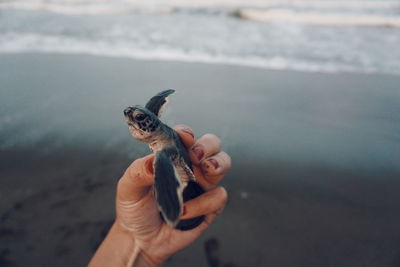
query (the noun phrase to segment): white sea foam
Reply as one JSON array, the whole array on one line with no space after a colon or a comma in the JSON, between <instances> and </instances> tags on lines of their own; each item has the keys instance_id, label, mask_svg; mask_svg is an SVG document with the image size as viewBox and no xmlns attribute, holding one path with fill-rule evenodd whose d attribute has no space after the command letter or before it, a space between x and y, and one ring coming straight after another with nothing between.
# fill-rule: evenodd
<instances>
[{"instance_id":1,"label":"white sea foam","mask_svg":"<svg viewBox=\"0 0 400 267\"><path fill-rule=\"evenodd\" d=\"M54 53L83 54L131 58L145 60L150 60L171 61L234 65L279 70L293 70L309 72L324 72L328 73L343 72L359 72L360 69L349 64L334 62L328 62L322 63L275 56L268 58L263 58L252 56L243 57L233 56L209 54L195 50L189 51L176 48L158 48L148 49L132 48L129 44L123 43L95 42L85 41L62 37L28 34L21 36L12 34L4 38L10 41L4 42L0 42L0 53L40 52L45 53ZM363 68L363 72L370 73L379 72L379 70L371 66Z\"/></svg>"},{"instance_id":2,"label":"white sea foam","mask_svg":"<svg viewBox=\"0 0 400 267\"><path fill-rule=\"evenodd\" d=\"M167 1L163 0L149 0L145 1L141 0L116 0L112 1L108 0L13 0L11 1L1 1L5 3L29 3L45 5L59 4L66 5L88 5L119 3L138 6L165 6L188 7L226 7L249 6L266 7L274 5L300 6L317 7L346 7L352 7L357 8L361 7L374 8L392 8L399 7L400 3L396 0L370 1L372 0L352 0L346 1L324 0L325 1L317 0L171 0Z\"/></svg>"},{"instance_id":3,"label":"white sea foam","mask_svg":"<svg viewBox=\"0 0 400 267\"><path fill-rule=\"evenodd\" d=\"M158 0L150 0L139 5L137 0L122 1L96 0L56 0L1 2L0 31L0 52L9 53L34 51L48 53L75 53L144 59L240 65L273 69L289 69L305 71L338 72L375 72L400 74L400 53L397 47L400 40L398 18L392 10L375 12L366 12L362 15L340 15L320 10L305 13L296 8L288 9L270 9L240 8L241 14L248 19L270 21L274 23L251 23L238 19L233 19L230 15L232 10L200 9L195 12L191 9L174 9L173 4L198 4L198 2L172 1L169 5L157 6ZM101 14L118 14L144 12L150 10L160 13L163 8L172 13L168 15L149 14L122 16L101 16ZM295 5L315 3L328 3L329 1L312 1L285 1ZM16 10L23 7L33 10L44 10L65 14L61 16L49 12L44 13ZM213 3L218 4L245 4L244 1L223 1ZM343 26L367 25L372 27L330 27L339 24ZM99 16L68 16L71 15L93 14ZM252 0L247 3L254 5L258 2ZM274 1L260 2L265 5ZM336 3L349 3L344 0ZM320 26L307 26L313 23ZM375 26L392 26L391 28ZM202 4L211 3L207 1Z\"/></svg>"},{"instance_id":4,"label":"white sea foam","mask_svg":"<svg viewBox=\"0 0 400 267\"><path fill-rule=\"evenodd\" d=\"M384 16L360 14L328 14L313 12L298 12L286 9L272 9L268 10L252 9L241 9L236 13L240 18L268 23L276 21L283 21L293 23L313 24L317 25L340 26L362 26L385 27L400 27L400 16Z\"/></svg>"},{"instance_id":5,"label":"white sea foam","mask_svg":"<svg viewBox=\"0 0 400 267\"><path fill-rule=\"evenodd\" d=\"M175 7L182 8L268 8L278 6L293 7L316 8L341 8L364 9L371 9L375 10L382 9L391 9L400 8L400 2L396 0L376 1L364 1L360 0L346 1L336 1L328 0L324 1L316 0L200 0L172 0L168 1L160 0L117 0L113 1L105 0L15 0L13 1L4 1L0 2L0 8L28 9L29 10L42 10L66 14L116 14L138 12L143 12L160 13L171 12Z\"/></svg>"},{"instance_id":6,"label":"white sea foam","mask_svg":"<svg viewBox=\"0 0 400 267\"><path fill-rule=\"evenodd\" d=\"M107 3L87 4L65 4L46 2L6 2L4 3L0 3L0 9L15 9L30 10L45 11L63 14L68 15L97 15L118 14L141 13L171 13L174 9L167 7L155 7L147 6L143 7L137 6L130 6L119 4L119 5Z\"/></svg>"}]
</instances>

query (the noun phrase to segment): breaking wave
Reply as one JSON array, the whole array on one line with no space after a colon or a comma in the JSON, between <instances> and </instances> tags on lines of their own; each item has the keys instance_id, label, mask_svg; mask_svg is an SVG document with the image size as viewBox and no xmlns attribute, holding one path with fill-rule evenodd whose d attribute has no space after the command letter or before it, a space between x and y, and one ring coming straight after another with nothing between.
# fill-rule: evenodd
<instances>
[{"instance_id":1,"label":"breaking wave","mask_svg":"<svg viewBox=\"0 0 400 267\"><path fill-rule=\"evenodd\" d=\"M173 9L166 7L154 7L146 6L148 7L132 6L102 3L98 4L81 4L79 5L74 2L72 2L76 4L64 4L48 2L7 2L3 3L0 3L0 9L15 9L28 10L45 11L68 15L97 15L118 14L141 13L171 13Z\"/></svg>"},{"instance_id":2,"label":"breaking wave","mask_svg":"<svg viewBox=\"0 0 400 267\"><path fill-rule=\"evenodd\" d=\"M242 9L237 11L236 15L241 18L255 21L266 22L283 21L293 23L298 23L319 25L332 26L361 26L384 27L400 27L400 16L386 16L366 14L328 14L313 12L297 12L292 10L284 9L258 10L260 9Z\"/></svg>"},{"instance_id":3,"label":"breaking wave","mask_svg":"<svg viewBox=\"0 0 400 267\"><path fill-rule=\"evenodd\" d=\"M360 0L340 1L326 0L322 1L318 0L216 0L172 0L168 1L162 0L150 0L146 1L140 0L120 0L116 1L100 0L14 0L12 1L4 1L0 2L0 8L32 9L36 10L40 9L64 13L74 13L79 11L74 8L83 8L83 12L87 12L91 14L100 14L116 12L116 13L125 12L123 9L132 7L141 8L145 8L167 7L169 8L174 7L183 8L187 7L194 8L211 8L220 7L225 8L248 7L267 8L277 6L297 7L328 8L350 8L387 9L400 8L400 3L396 0L386 0L382 1ZM110 9L105 11L105 8Z\"/></svg>"},{"instance_id":4,"label":"breaking wave","mask_svg":"<svg viewBox=\"0 0 400 267\"><path fill-rule=\"evenodd\" d=\"M202 51L163 47L155 48L134 48L128 43L113 43L98 41L94 43L88 40L79 40L71 38L55 36L46 36L34 34L19 35L17 34L10 34L4 37L11 41L0 43L0 53L40 52L45 53L82 54L129 58L136 59L187 62L234 65L261 68L280 70L292 70L310 72L324 72L328 73L343 72L360 72L360 67L339 62L325 62L294 59L289 57L275 56L268 58L262 58L254 56L240 57L220 54L218 55L206 53ZM380 70L372 65L363 67L363 72L370 73L380 72ZM396 70L392 70L392 74L398 74Z\"/></svg>"},{"instance_id":5,"label":"breaking wave","mask_svg":"<svg viewBox=\"0 0 400 267\"><path fill-rule=\"evenodd\" d=\"M377 1L365 0L341 1L321 0L172 0L167 2L163 0L41 0L5 1L0 0L0 53L36 52L51 53L73 53L155 60L164 60L239 65L273 69L288 69L304 71L339 72L376 72L400 75L400 51L397 47L400 41L400 2L396 0ZM232 13L243 19L233 18ZM251 21L269 22L257 23Z\"/></svg>"}]
</instances>

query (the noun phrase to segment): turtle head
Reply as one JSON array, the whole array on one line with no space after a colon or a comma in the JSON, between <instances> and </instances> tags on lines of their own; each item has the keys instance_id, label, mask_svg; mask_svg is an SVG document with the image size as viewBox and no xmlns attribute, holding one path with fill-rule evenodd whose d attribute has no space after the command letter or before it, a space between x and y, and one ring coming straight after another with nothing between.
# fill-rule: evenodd
<instances>
[{"instance_id":1,"label":"turtle head","mask_svg":"<svg viewBox=\"0 0 400 267\"><path fill-rule=\"evenodd\" d=\"M158 130L161 123L157 116L152 112L147 109L140 106L134 106L132 107L127 107L124 111L125 119L128 125L129 125L129 129L133 137L138 140L145 142L149 142Z\"/></svg>"}]
</instances>

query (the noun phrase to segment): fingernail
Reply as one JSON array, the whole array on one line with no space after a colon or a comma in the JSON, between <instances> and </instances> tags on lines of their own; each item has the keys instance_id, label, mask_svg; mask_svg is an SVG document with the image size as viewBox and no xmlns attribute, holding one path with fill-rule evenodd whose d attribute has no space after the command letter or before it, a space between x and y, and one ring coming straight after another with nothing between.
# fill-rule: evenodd
<instances>
[{"instance_id":1,"label":"fingernail","mask_svg":"<svg viewBox=\"0 0 400 267\"><path fill-rule=\"evenodd\" d=\"M192 150L199 162L203 157L204 155L204 153L203 149L199 146L195 146L190 150Z\"/></svg>"},{"instance_id":2,"label":"fingernail","mask_svg":"<svg viewBox=\"0 0 400 267\"><path fill-rule=\"evenodd\" d=\"M203 172L206 174L209 174L210 168L214 169L215 171L219 166L218 162L214 159L209 159L207 160L206 160L201 163Z\"/></svg>"},{"instance_id":3,"label":"fingernail","mask_svg":"<svg viewBox=\"0 0 400 267\"><path fill-rule=\"evenodd\" d=\"M194 138L194 134L192 130L188 128L183 128L182 131L190 135L191 135L192 138Z\"/></svg>"},{"instance_id":4,"label":"fingernail","mask_svg":"<svg viewBox=\"0 0 400 267\"><path fill-rule=\"evenodd\" d=\"M217 169L219 166L218 162L216 161L218 160L212 159L208 159L207 162L211 163L212 166L213 164L214 169Z\"/></svg>"},{"instance_id":5,"label":"fingernail","mask_svg":"<svg viewBox=\"0 0 400 267\"><path fill-rule=\"evenodd\" d=\"M149 158L145 163L147 170L152 174L154 174L153 163L153 158Z\"/></svg>"}]
</instances>

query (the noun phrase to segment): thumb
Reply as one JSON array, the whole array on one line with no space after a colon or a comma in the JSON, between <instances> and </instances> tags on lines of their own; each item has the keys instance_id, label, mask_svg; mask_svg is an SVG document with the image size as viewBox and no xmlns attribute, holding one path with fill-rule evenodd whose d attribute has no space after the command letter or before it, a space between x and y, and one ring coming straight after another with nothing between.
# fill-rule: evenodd
<instances>
[{"instance_id":1,"label":"thumb","mask_svg":"<svg viewBox=\"0 0 400 267\"><path fill-rule=\"evenodd\" d=\"M141 199L150 189L152 185L154 180L153 175L153 165L154 153L149 155L138 159L133 162L127 169L124 174L121 178L118 183L117 190L117 199L123 201L133 201L135 202Z\"/></svg>"}]
</instances>

